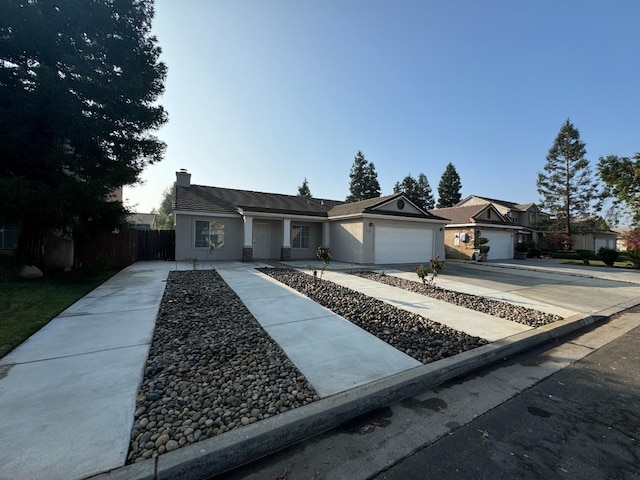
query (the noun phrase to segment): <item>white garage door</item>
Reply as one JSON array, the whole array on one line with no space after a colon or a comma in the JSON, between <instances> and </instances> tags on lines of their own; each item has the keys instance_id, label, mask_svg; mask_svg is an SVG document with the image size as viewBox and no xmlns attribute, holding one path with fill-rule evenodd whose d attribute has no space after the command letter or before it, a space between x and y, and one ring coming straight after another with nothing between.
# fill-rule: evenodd
<instances>
[{"instance_id":1,"label":"white garage door","mask_svg":"<svg viewBox=\"0 0 640 480\"><path fill-rule=\"evenodd\" d=\"M376 264L407 263L417 262L426 263L433 257L433 245L434 229L426 227L403 227L375 226L374 241L375 247L374 251Z\"/></svg>"},{"instance_id":2,"label":"white garage door","mask_svg":"<svg viewBox=\"0 0 640 480\"><path fill-rule=\"evenodd\" d=\"M595 238L595 247L594 249L596 253L598 252L599 248L604 247L615 248L615 240L611 240L604 238Z\"/></svg>"},{"instance_id":3,"label":"white garage door","mask_svg":"<svg viewBox=\"0 0 640 480\"><path fill-rule=\"evenodd\" d=\"M514 246L512 233L506 232L491 232L486 230L481 232L481 235L489 240L490 250L488 254L488 260L513 259L513 254Z\"/></svg>"}]
</instances>

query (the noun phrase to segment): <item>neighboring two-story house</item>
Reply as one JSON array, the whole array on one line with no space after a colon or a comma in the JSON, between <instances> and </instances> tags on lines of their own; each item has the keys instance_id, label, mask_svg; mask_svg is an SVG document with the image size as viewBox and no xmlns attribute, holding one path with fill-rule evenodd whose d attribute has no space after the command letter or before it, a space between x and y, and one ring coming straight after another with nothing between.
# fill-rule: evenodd
<instances>
[{"instance_id":1,"label":"neighboring two-story house","mask_svg":"<svg viewBox=\"0 0 640 480\"><path fill-rule=\"evenodd\" d=\"M523 204L519 204L512 202L474 195L470 195L459 202L456 206L464 206L492 204L501 214L504 218L513 224L521 227L517 232L517 237L514 243L520 243L530 241L538 243L541 239L541 228L538 226L546 220L548 216L540 211L536 204L532 203Z\"/></svg>"}]
</instances>

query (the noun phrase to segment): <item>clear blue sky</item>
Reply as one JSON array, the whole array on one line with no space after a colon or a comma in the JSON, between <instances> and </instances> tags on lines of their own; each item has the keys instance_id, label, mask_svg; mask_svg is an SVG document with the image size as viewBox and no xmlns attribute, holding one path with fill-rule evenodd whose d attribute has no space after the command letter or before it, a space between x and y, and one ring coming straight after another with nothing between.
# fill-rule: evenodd
<instances>
[{"instance_id":1,"label":"clear blue sky","mask_svg":"<svg viewBox=\"0 0 640 480\"><path fill-rule=\"evenodd\" d=\"M474 194L525 203L539 201L535 180L557 133L567 117L578 128L594 170L598 157L611 154L630 156L640 149L640 1L544 0L535 1L489 0L406 1L336 0L309 1L287 0L157 0L154 27L169 71L163 103L171 120L157 133L168 145L164 161L145 170L143 186L125 189L125 198L136 211L145 212L159 206L163 190L173 184L176 169L187 168L196 184L293 194L306 176L313 196L343 200L349 192L349 171L358 149L375 165L383 195L391 193L394 184L408 174L425 173L437 199L437 186L447 163L452 162L461 176L463 197Z\"/></svg>"}]
</instances>

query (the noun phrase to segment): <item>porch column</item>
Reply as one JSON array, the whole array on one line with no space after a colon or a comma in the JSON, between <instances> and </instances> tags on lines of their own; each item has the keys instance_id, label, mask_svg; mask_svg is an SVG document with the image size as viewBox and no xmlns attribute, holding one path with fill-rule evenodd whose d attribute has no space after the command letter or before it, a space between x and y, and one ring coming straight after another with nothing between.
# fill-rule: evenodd
<instances>
[{"instance_id":1,"label":"porch column","mask_svg":"<svg viewBox=\"0 0 640 480\"><path fill-rule=\"evenodd\" d=\"M283 240L281 250L280 261L287 261L291 260L291 219L283 219Z\"/></svg>"},{"instance_id":2,"label":"porch column","mask_svg":"<svg viewBox=\"0 0 640 480\"><path fill-rule=\"evenodd\" d=\"M324 221L322 225L322 246L326 247L330 247L330 224L328 221Z\"/></svg>"},{"instance_id":3,"label":"porch column","mask_svg":"<svg viewBox=\"0 0 640 480\"><path fill-rule=\"evenodd\" d=\"M244 239L242 255L242 262L253 262L253 217L247 216L243 216L244 226Z\"/></svg>"}]
</instances>

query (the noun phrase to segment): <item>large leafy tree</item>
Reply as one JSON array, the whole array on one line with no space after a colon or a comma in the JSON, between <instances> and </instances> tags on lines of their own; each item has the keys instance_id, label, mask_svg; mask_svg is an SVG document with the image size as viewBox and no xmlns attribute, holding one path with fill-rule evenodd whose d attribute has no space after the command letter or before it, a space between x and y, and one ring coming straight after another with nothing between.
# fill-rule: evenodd
<instances>
[{"instance_id":1,"label":"large leafy tree","mask_svg":"<svg viewBox=\"0 0 640 480\"><path fill-rule=\"evenodd\" d=\"M142 171L147 165L161 160L165 146L151 133L167 121L166 111L156 103L163 91L167 67L159 61L160 49L150 31L154 5L151 0L66 0L58 2L39 0L3 0L0 4L0 194L0 217L19 223L22 228L17 252L25 257L37 257L38 248L28 247L40 243L45 231L56 228L78 231L109 230L124 219L126 212L121 202L108 200L109 194L119 187L138 182Z\"/></svg>"},{"instance_id":2,"label":"large leafy tree","mask_svg":"<svg viewBox=\"0 0 640 480\"><path fill-rule=\"evenodd\" d=\"M162 200L159 208L157 211L156 225L159 230L173 230L175 227L173 209L173 202L174 194L173 188L169 187L163 193Z\"/></svg>"},{"instance_id":3,"label":"large leafy tree","mask_svg":"<svg viewBox=\"0 0 640 480\"><path fill-rule=\"evenodd\" d=\"M354 202L372 198L376 198L380 196L380 186L377 178L377 174L374 164L366 160L364 154L359 150L354 158L354 162L351 168L350 175L350 193L345 200L348 202Z\"/></svg>"},{"instance_id":4,"label":"large leafy tree","mask_svg":"<svg viewBox=\"0 0 640 480\"><path fill-rule=\"evenodd\" d=\"M306 178L304 178L303 184L298 187L298 196L305 198L312 198L312 195L310 189L308 185L308 182Z\"/></svg>"},{"instance_id":5,"label":"large leafy tree","mask_svg":"<svg viewBox=\"0 0 640 480\"><path fill-rule=\"evenodd\" d=\"M598 172L605 186L602 195L605 197L613 197L617 205L621 206L624 210L630 214L634 224L640 223L640 153L636 153L633 158L611 155L599 158L598 167Z\"/></svg>"},{"instance_id":6,"label":"large leafy tree","mask_svg":"<svg viewBox=\"0 0 640 480\"><path fill-rule=\"evenodd\" d=\"M411 175L407 175L402 181L395 184L393 189L394 193L403 193L407 198L420 207L426 210L434 208L434 201L426 175L420 173L416 181Z\"/></svg>"},{"instance_id":7,"label":"large leafy tree","mask_svg":"<svg viewBox=\"0 0 640 480\"><path fill-rule=\"evenodd\" d=\"M460 176L452 163L448 163L441 177L438 187L438 200L437 207L442 208L451 207L457 204L461 199L461 188L462 188Z\"/></svg>"},{"instance_id":8,"label":"large leafy tree","mask_svg":"<svg viewBox=\"0 0 640 480\"><path fill-rule=\"evenodd\" d=\"M587 216L591 213L592 205L597 195L596 188L588 161L585 157L586 153L585 143L581 141L579 132L571 123L568 118L561 127L547 156L543 172L538 173L537 188L541 198L541 206L555 218L559 228L571 237L571 222L573 218Z\"/></svg>"}]
</instances>

